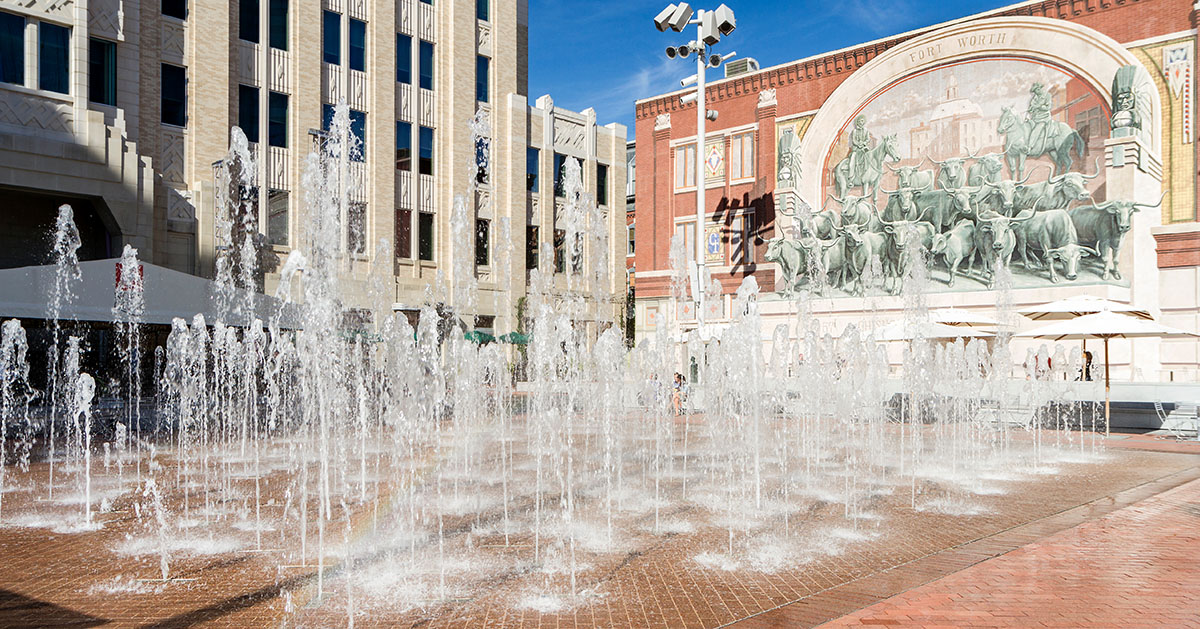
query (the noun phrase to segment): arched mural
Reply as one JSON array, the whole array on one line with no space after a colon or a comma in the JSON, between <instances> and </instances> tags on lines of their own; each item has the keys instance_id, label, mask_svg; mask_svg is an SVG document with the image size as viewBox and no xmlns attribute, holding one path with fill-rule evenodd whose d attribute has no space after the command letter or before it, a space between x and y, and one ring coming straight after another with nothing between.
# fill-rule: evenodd
<instances>
[{"instance_id":1,"label":"arched mural","mask_svg":"<svg viewBox=\"0 0 1200 629\"><path fill-rule=\"evenodd\" d=\"M1000 19L994 24L973 24L971 32L934 34L874 61L844 83L811 122L803 139L791 127L779 130L779 187L797 190L777 205L786 220L780 235L768 245L767 260L780 264L780 290L787 293L808 285L832 294L862 294L873 289L897 294L911 260L923 260L933 287L951 291L991 289L1000 264L1010 269L1014 288L1100 283L1129 286L1130 269L1123 269L1120 249L1134 213L1154 207L1154 200L1111 198L1107 190L1105 144L1110 137L1133 136L1149 148L1157 145L1158 102L1147 74L1140 65L1120 64L1121 51L1106 56L1077 47L1078 60L1053 59L1055 39L1080 38L1080 32L1055 32L1045 54L1026 54L1018 40L1034 41L1041 23L1015 28ZM884 73L892 77L864 90L864 83ZM969 54L978 47L993 47L992 54ZM854 105L837 109L839 96Z\"/></svg>"}]
</instances>

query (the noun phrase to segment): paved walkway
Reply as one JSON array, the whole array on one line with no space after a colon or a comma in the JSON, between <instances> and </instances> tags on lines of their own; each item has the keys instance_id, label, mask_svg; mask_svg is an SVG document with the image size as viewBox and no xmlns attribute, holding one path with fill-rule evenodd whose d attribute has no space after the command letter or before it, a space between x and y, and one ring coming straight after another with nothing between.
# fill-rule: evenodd
<instances>
[{"instance_id":1,"label":"paved walkway","mask_svg":"<svg viewBox=\"0 0 1200 629\"><path fill-rule=\"evenodd\" d=\"M985 627L1078 626L1133 627L1200 627L1200 479L1184 485L921 586L824 625L828 627L861 626Z\"/></svg>"}]
</instances>

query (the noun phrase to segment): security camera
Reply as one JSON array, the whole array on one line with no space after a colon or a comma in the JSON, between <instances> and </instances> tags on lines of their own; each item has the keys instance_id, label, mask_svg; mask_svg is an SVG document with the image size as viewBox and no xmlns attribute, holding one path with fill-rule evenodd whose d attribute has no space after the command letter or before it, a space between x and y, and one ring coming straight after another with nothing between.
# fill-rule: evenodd
<instances>
[{"instance_id":1,"label":"security camera","mask_svg":"<svg viewBox=\"0 0 1200 629\"><path fill-rule=\"evenodd\" d=\"M729 35L736 27L736 19L732 10L723 3L718 8L713 11L717 29L721 35Z\"/></svg>"},{"instance_id":2,"label":"security camera","mask_svg":"<svg viewBox=\"0 0 1200 629\"><path fill-rule=\"evenodd\" d=\"M709 57L709 67L715 68L719 66L722 60L721 55L714 54Z\"/></svg>"},{"instance_id":3,"label":"security camera","mask_svg":"<svg viewBox=\"0 0 1200 629\"><path fill-rule=\"evenodd\" d=\"M681 87L685 87L696 82L698 78L698 75L694 74L680 80Z\"/></svg>"},{"instance_id":4,"label":"security camera","mask_svg":"<svg viewBox=\"0 0 1200 629\"><path fill-rule=\"evenodd\" d=\"M662 10L654 19L656 28L661 32L666 30L670 27L669 22L670 17L673 15L677 7L677 4L672 3Z\"/></svg>"},{"instance_id":5,"label":"security camera","mask_svg":"<svg viewBox=\"0 0 1200 629\"><path fill-rule=\"evenodd\" d=\"M680 2L675 8L667 23L670 28L677 32L682 32L687 25L690 19L693 14L693 10L691 6L685 2Z\"/></svg>"},{"instance_id":6,"label":"security camera","mask_svg":"<svg viewBox=\"0 0 1200 629\"><path fill-rule=\"evenodd\" d=\"M680 104L686 105L696 101L698 95L694 92L691 92L680 97Z\"/></svg>"},{"instance_id":7,"label":"security camera","mask_svg":"<svg viewBox=\"0 0 1200 629\"><path fill-rule=\"evenodd\" d=\"M710 121L716 121L718 118L718 112L715 110L706 110L705 118Z\"/></svg>"},{"instance_id":8,"label":"security camera","mask_svg":"<svg viewBox=\"0 0 1200 629\"><path fill-rule=\"evenodd\" d=\"M713 11L704 11L700 19L700 28L701 38L705 45L715 45L720 39L716 24L715 16Z\"/></svg>"},{"instance_id":9,"label":"security camera","mask_svg":"<svg viewBox=\"0 0 1200 629\"><path fill-rule=\"evenodd\" d=\"M692 50L691 46L687 45L682 45L677 48L676 54L681 58L686 58L691 54Z\"/></svg>"},{"instance_id":10,"label":"security camera","mask_svg":"<svg viewBox=\"0 0 1200 629\"><path fill-rule=\"evenodd\" d=\"M666 56L671 59L675 58L678 54L676 48L673 46L668 46L666 49Z\"/></svg>"}]
</instances>

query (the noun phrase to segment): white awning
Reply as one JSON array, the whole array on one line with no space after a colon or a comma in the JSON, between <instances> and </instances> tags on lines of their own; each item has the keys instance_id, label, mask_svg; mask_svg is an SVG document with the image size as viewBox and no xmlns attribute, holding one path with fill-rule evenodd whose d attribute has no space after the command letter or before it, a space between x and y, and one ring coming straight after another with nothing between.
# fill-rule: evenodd
<instances>
[{"instance_id":1,"label":"white awning","mask_svg":"<svg viewBox=\"0 0 1200 629\"><path fill-rule=\"evenodd\" d=\"M216 292L216 284L210 280L147 263L141 262L145 309L140 319L142 323L169 325L175 316L190 321L199 312L210 325L218 320L217 305L212 297ZM0 318L18 318L47 319L57 269L53 264L0 270ZM114 321L112 309L116 299L118 258L84 262L80 264L82 280L71 283L75 299L62 307L60 318L84 321ZM244 325L255 317L267 323L278 313L281 327L299 328L299 309L293 304L286 304L275 298L259 293L250 296L255 311L250 317L231 314L221 317L227 324ZM238 291L231 300L246 302L246 293Z\"/></svg>"}]
</instances>

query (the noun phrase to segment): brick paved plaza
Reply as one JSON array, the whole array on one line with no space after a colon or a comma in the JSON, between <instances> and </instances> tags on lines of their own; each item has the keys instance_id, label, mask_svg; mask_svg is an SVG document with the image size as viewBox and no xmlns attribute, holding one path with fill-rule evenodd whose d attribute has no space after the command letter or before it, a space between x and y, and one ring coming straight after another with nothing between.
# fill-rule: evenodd
<instances>
[{"instance_id":1,"label":"brick paved plaza","mask_svg":"<svg viewBox=\"0 0 1200 629\"><path fill-rule=\"evenodd\" d=\"M963 516L911 508L909 486L875 498L870 511L886 515L849 530L840 505L815 500L807 514L755 531L761 563L735 566L719 558L727 540L725 528L683 527L666 534L651 534L652 514L642 516L643 529L626 529L620 552L589 555L579 574L581 596L571 600L543 595L566 589L562 580L528 568L479 570L487 561L474 562L471 574L450 570L448 597L414 586L437 567L394 569L408 561L402 556L356 554L359 565L344 566L336 549L327 551L323 596L317 597L316 565L290 565L296 549L279 547L280 534L265 526L256 537L251 512L210 525L170 531L170 539L160 539L137 512L149 503L134 491L117 492L115 465L99 475L95 490L109 500L98 531L70 532L65 507L27 489L47 472L42 465L9 480L1 509L0 627L346 626L352 609L355 626L672 627L859 625L992 626L1199 626L1200 538L1200 445L1151 436L1114 435L1102 456L1058 464L1046 474L1005 483L1003 492L985 492ZM476 522L474 534L447 536L447 556L500 557L528 552L532 540L481 531ZM388 534L378 507L334 520L325 531L330 540L366 544ZM284 479L269 474L261 484L263 522L276 521L283 504ZM170 581L161 582L159 543L170 547ZM921 500L943 498L947 488L922 482ZM473 523L446 520L447 530L469 530ZM685 522L686 513L662 514L665 521ZM165 496L170 511L179 512L178 496Z\"/></svg>"}]
</instances>

